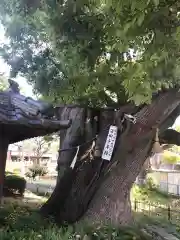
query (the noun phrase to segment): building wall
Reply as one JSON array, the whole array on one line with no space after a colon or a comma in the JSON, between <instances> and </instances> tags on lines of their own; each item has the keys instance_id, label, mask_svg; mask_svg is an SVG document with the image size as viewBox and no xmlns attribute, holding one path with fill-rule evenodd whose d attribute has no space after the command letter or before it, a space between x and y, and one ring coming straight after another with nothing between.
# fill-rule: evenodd
<instances>
[{"instance_id":1,"label":"building wall","mask_svg":"<svg viewBox=\"0 0 180 240\"><path fill-rule=\"evenodd\" d=\"M23 156L20 152L16 151L9 150L7 156L6 167L6 171L13 172L17 173L24 176L24 175L28 170L29 167L32 166L35 159L35 155L34 157L33 153L25 153L24 151ZM53 157L55 157L51 154L44 154L40 161L40 165L43 166L47 166L49 172L53 172L54 176L55 175L56 167L56 160L53 160Z\"/></svg>"},{"instance_id":2,"label":"building wall","mask_svg":"<svg viewBox=\"0 0 180 240\"><path fill-rule=\"evenodd\" d=\"M178 162L175 164L170 163L166 163L164 160L163 154L161 153L157 153L159 154L155 154L153 157L152 156L150 160L151 168L154 170L179 170L180 168L180 163ZM176 153L175 155L177 155Z\"/></svg>"},{"instance_id":3,"label":"building wall","mask_svg":"<svg viewBox=\"0 0 180 240\"><path fill-rule=\"evenodd\" d=\"M174 171L160 170L158 171L153 171L155 172L151 173L151 177L152 177L154 181L158 186L161 191L165 192L179 196L180 194L180 172L178 171Z\"/></svg>"}]
</instances>

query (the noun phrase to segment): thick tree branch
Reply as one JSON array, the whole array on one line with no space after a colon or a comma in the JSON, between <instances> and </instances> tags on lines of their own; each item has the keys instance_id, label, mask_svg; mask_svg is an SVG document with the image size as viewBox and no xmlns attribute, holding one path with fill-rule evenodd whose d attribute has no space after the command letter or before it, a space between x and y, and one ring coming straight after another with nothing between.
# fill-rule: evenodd
<instances>
[{"instance_id":1,"label":"thick tree branch","mask_svg":"<svg viewBox=\"0 0 180 240\"><path fill-rule=\"evenodd\" d=\"M160 142L163 143L168 144L172 144L180 146L180 133L173 129L168 129L166 130L162 133L160 135Z\"/></svg>"}]
</instances>

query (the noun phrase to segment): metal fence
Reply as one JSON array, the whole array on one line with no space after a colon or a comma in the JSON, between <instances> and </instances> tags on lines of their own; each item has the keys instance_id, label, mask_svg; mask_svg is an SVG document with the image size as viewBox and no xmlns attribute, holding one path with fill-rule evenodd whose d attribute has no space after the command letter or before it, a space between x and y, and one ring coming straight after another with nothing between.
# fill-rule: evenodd
<instances>
[{"instance_id":1,"label":"metal fence","mask_svg":"<svg viewBox=\"0 0 180 240\"><path fill-rule=\"evenodd\" d=\"M139 213L141 213L147 216L152 217L161 218L164 220L170 221L171 223L180 225L180 211L176 210L175 207L168 205L169 206L164 205L147 203L148 202L143 202L135 200L136 201L133 201L132 205L134 212Z\"/></svg>"},{"instance_id":2,"label":"metal fence","mask_svg":"<svg viewBox=\"0 0 180 240\"><path fill-rule=\"evenodd\" d=\"M54 186L50 185L46 185L33 183L27 183L26 186L26 188L32 192L38 194L36 195L47 196L51 194L52 194L53 190L54 190Z\"/></svg>"}]
</instances>

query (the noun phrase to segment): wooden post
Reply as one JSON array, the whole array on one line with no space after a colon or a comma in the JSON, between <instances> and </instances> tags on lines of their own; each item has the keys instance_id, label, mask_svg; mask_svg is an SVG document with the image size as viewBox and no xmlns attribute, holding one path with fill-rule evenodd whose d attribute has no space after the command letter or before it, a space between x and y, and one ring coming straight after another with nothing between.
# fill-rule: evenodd
<instances>
[{"instance_id":1,"label":"wooden post","mask_svg":"<svg viewBox=\"0 0 180 240\"><path fill-rule=\"evenodd\" d=\"M5 136L1 135L1 132L0 134L0 204L2 203L3 195L3 187L5 175L5 169L6 163L7 153L9 142L8 138Z\"/></svg>"},{"instance_id":2,"label":"wooden post","mask_svg":"<svg viewBox=\"0 0 180 240\"><path fill-rule=\"evenodd\" d=\"M137 210L137 200L135 198L134 205L134 209L136 213Z\"/></svg>"},{"instance_id":3,"label":"wooden post","mask_svg":"<svg viewBox=\"0 0 180 240\"><path fill-rule=\"evenodd\" d=\"M170 222L171 218L171 213L170 204L168 207L168 219Z\"/></svg>"}]
</instances>

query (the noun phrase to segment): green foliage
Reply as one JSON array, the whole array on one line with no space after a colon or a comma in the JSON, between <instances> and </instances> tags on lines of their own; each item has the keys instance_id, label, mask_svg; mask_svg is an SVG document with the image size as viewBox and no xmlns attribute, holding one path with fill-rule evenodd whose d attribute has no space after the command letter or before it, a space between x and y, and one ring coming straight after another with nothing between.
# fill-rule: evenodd
<instances>
[{"instance_id":1,"label":"green foliage","mask_svg":"<svg viewBox=\"0 0 180 240\"><path fill-rule=\"evenodd\" d=\"M7 82L7 79L1 75L0 76L0 92L3 91L7 89L7 84L8 86Z\"/></svg>"},{"instance_id":2,"label":"green foliage","mask_svg":"<svg viewBox=\"0 0 180 240\"><path fill-rule=\"evenodd\" d=\"M24 192L26 187L26 180L23 178L19 176L15 175L8 174L5 176L4 187L4 195L7 195L11 193L15 193L17 192L21 195L23 195Z\"/></svg>"},{"instance_id":3,"label":"green foliage","mask_svg":"<svg viewBox=\"0 0 180 240\"><path fill-rule=\"evenodd\" d=\"M157 186L152 179L150 179L148 184L142 187L139 187L139 186L135 184L132 189L131 192L131 199L133 203L136 199L136 201L143 202L146 204L159 205L167 207L168 203L169 205L173 204L173 201L178 199L175 197L171 196L166 193L160 192L157 187Z\"/></svg>"},{"instance_id":4,"label":"green foliage","mask_svg":"<svg viewBox=\"0 0 180 240\"><path fill-rule=\"evenodd\" d=\"M175 130L178 132L180 132L180 125L176 125L178 126L175 126Z\"/></svg>"},{"instance_id":5,"label":"green foliage","mask_svg":"<svg viewBox=\"0 0 180 240\"><path fill-rule=\"evenodd\" d=\"M33 165L33 166L29 168L27 173L26 174L25 173L26 177L34 179L38 176L43 176L47 174L47 169L44 167L37 165Z\"/></svg>"},{"instance_id":6,"label":"green foliage","mask_svg":"<svg viewBox=\"0 0 180 240\"><path fill-rule=\"evenodd\" d=\"M43 239L46 240L55 240L59 239L64 240L73 239L77 239L76 236L79 235L82 239L86 234L93 237L93 239L105 240L106 239L118 240L119 239L124 240L129 239L144 240L149 239L135 227L133 228L129 227L123 228L114 228L110 226L98 227L91 227L84 225L76 225L74 228L70 227L59 227L53 224L53 222L48 220L42 219L39 214L35 211L30 210L30 209L12 205L8 207L2 208L0 210L0 228L1 226L0 235L0 239L3 240L24 240L22 239L31 240Z\"/></svg>"},{"instance_id":7,"label":"green foliage","mask_svg":"<svg viewBox=\"0 0 180 240\"><path fill-rule=\"evenodd\" d=\"M151 102L152 93L164 88L168 88L179 85L179 52L180 48L179 1L163 0L154 0L142 1L138 0L118 1L88 1L51 1L47 0L41 1L34 1L8 0L2 0L0 4L0 14L9 42L1 46L1 55L11 67L12 76L20 74L27 78L29 82L34 84L36 90L49 99L67 102L77 102L94 105L114 105L131 100L138 104Z\"/></svg>"},{"instance_id":8,"label":"green foliage","mask_svg":"<svg viewBox=\"0 0 180 240\"><path fill-rule=\"evenodd\" d=\"M16 175L20 174L21 170L22 169L17 168L13 170L13 174Z\"/></svg>"},{"instance_id":9,"label":"green foliage","mask_svg":"<svg viewBox=\"0 0 180 240\"><path fill-rule=\"evenodd\" d=\"M146 185L147 189L149 190L153 190L157 189L157 187L152 178L148 177L150 178L147 178Z\"/></svg>"},{"instance_id":10,"label":"green foliage","mask_svg":"<svg viewBox=\"0 0 180 240\"><path fill-rule=\"evenodd\" d=\"M27 236L30 231L34 232L39 230L40 229L42 230L43 228L48 226L50 223L43 219L41 217L36 210L31 210L31 209L27 207L23 207L12 203L12 204L7 206L5 205L0 211L0 226L1 228L4 227L10 230L15 233L16 232L25 230Z\"/></svg>"},{"instance_id":11,"label":"green foliage","mask_svg":"<svg viewBox=\"0 0 180 240\"><path fill-rule=\"evenodd\" d=\"M175 163L180 162L180 157L179 156L168 151L164 151L163 156L163 161L170 164L177 164Z\"/></svg>"},{"instance_id":12,"label":"green foliage","mask_svg":"<svg viewBox=\"0 0 180 240\"><path fill-rule=\"evenodd\" d=\"M79 235L82 236L87 235L91 238L89 239L99 239L103 240L108 239L116 240L120 239L124 240L127 239L131 239L142 240L140 239L148 240L149 238L144 234L140 231L134 227L125 227L115 228L110 225L106 225L102 227L97 227L95 230L95 227L86 226L82 226L82 230L81 230Z\"/></svg>"}]
</instances>

